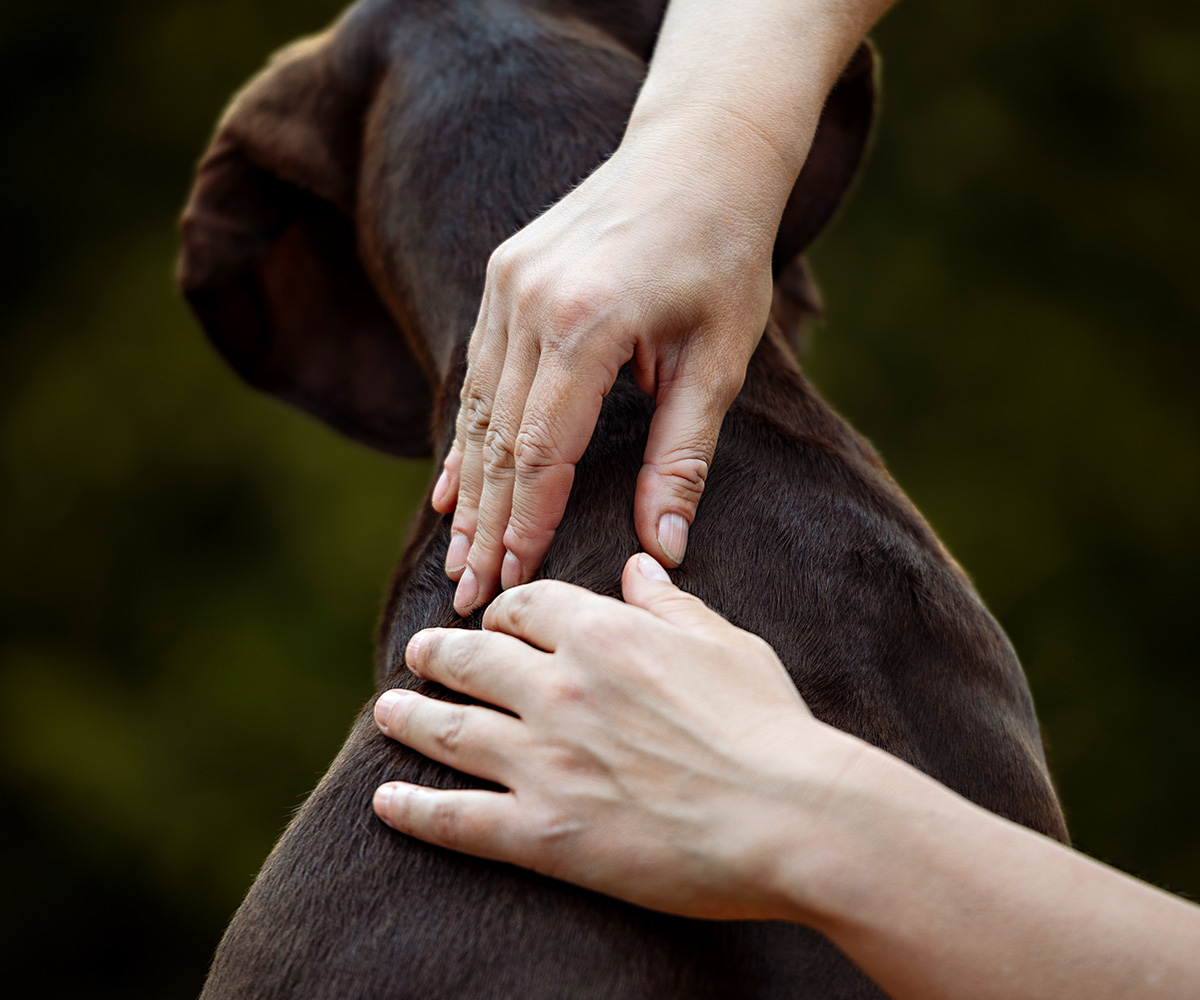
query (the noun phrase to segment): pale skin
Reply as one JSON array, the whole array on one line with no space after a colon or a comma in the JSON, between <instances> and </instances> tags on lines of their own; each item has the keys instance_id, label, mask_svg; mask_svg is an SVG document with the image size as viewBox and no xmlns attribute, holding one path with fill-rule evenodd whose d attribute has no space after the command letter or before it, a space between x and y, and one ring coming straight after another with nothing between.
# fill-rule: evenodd
<instances>
[{"instance_id":1,"label":"pale skin","mask_svg":"<svg viewBox=\"0 0 1200 1000\"><path fill-rule=\"evenodd\" d=\"M671 584L664 569L644 553L626 564L622 603L561 582L541 581L504 593L485 611L484 630L430 629L416 635L406 655L415 674L509 711L452 704L405 690L386 691L375 708L381 730L435 760L501 784L508 792L436 790L394 782L379 787L374 810L393 828L436 844L519 865L642 905L694 917L792 920L821 930L896 1000L1182 998L1200 997L1200 909L981 809L890 755L814 719L768 644L734 626Z\"/></svg>"},{"instance_id":2,"label":"pale skin","mask_svg":"<svg viewBox=\"0 0 1200 1000\"><path fill-rule=\"evenodd\" d=\"M496 250L489 263L481 308L471 340L456 435L432 498L437 511L455 514L445 570L458 583L454 607L465 615L505 588L530 580L540 565L564 512L576 464L590 439L604 398L625 362L657 405L637 486L633 515L641 545L669 567L681 563L723 419L765 326L771 299L770 252L788 195L806 158L824 101L851 53L893 0L671 0L646 79L619 149L575 190Z\"/></svg>"}]
</instances>

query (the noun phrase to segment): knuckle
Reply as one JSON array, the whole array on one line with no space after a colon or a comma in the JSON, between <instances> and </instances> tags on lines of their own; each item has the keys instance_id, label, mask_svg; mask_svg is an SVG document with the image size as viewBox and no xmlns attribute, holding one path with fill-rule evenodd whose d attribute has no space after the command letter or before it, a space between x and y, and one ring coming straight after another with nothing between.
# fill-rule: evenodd
<instances>
[{"instance_id":1,"label":"knuckle","mask_svg":"<svg viewBox=\"0 0 1200 1000\"><path fill-rule=\"evenodd\" d=\"M429 820L430 831L435 839L442 844L452 848L460 842L461 832L461 818L456 803L445 801L437 801L430 807Z\"/></svg>"},{"instance_id":2,"label":"knuckle","mask_svg":"<svg viewBox=\"0 0 1200 1000\"><path fill-rule=\"evenodd\" d=\"M507 433L499 427L492 425L487 428L483 441L482 451L485 467L489 472L504 472L512 470L515 462L514 447L508 439Z\"/></svg>"},{"instance_id":3,"label":"knuckle","mask_svg":"<svg viewBox=\"0 0 1200 1000\"><path fill-rule=\"evenodd\" d=\"M545 809L536 821L536 836L543 854L553 854L556 848L561 848L576 838L581 833L582 825L579 819L566 812L555 809Z\"/></svg>"},{"instance_id":4,"label":"knuckle","mask_svg":"<svg viewBox=\"0 0 1200 1000\"><path fill-rule=\"evenodd\" d=\"M552 332L547 338L546 347L548 351L563 354L570 354L576 340L566 333L587 325L594 315L594 311L589 302L582 298L574 295L557 295L544 305L546 322Z\"/></svg>"},{"instance_id":5,"label":"knuckle","mask_svg":"<svg viewBox=\"0 0 1200 1000\"><path fill-rule=\"evenodd\" d=\"M451 755L455 754L461 747L463 739L463 733L466 722L466 710L460 705L450 710L435 734L435 739L440 749Z\"/></svg>"},{"instance_id":6,"label":"knuckle","mask_svg":"<svg viewBox=\"0 0 1200 1000\"><path fill-rule=\"evenodd\" d=\"M517 255L509 241L505 241L494 249L489 257L486 268L486 281L490 284L498 283L503 284L511 279L517 266Z\"/></svg>"},{"instance_id":7,"label":"knuckle","mask_svg":"<svg viewBox=\"0 0 1200 1000\"><path fill-rule=\"evenodd\" d=\"M589 608L578 611L572 623L572 634L575 640L588 649L608 648L613 645L616 637L615 624L611 616L598 610Z\"/></svg>"},{"instance_id":8,"label":"knuckle","mask_svg":"<svg viewBox=\"0 0 1200 1000\"><path fill-rule=\"evenodd\" d=\"M547 685L547 698L553 705L564 706L579 705L589 700L589 690L585 685L572 678L560 677L550 681Z\"/></svg>"},{"instance_id":9,"label":"knuckle","mask_svg":"<svg viewBox=\"0 0 1200 1000\"><path fill-rule=\"evenodd\" d=\"M460 394L460 404L455 419L455 439L451 451L458 451L461 455L465 450L468 408L467 403L471 391L469 383L465 383Z\"/></svg>"},{"instance_id":10,"label":"knuckle","mask_svg":"<svg viewBox=\"0 0 1200 1000\"><path fill-rule=\"evenodd\" d=\"M777 660L777 655L774 648L767 640L756 634L737 629L733 637L736 641L729 644L734 647L744 643L745 651L757 658L766 658L772 660ZM721 618L722 623L726 621Z\"/></svg>"},{"instance_id":11,"label":"knuckle","mask_svg":"<svg viewBox=\"0 0 1200 1000\"><path fill-rule=\"evenodd\" d=\"M517 471L522 474L535 474L539 471L555 466L572 464L564 461L561 451L555 443L552 421L543 413L527 423L518 433L514 447L514 458Z\"/></svg>"},{"instance_id":12,"label":"knuckle","mask_svg":"<svg viewBox=\"0 0 1200 1000\"><path fill-rule=\"evenodd\" d=\"M613 288L602 281L593 279L582 281L573 281L552 292L544 306L547 320L551 328L557 330L572 330L588 326L601 314L611 308L617 297Z\"/></svg>"},{"instance_id":13,"label":"knuckle","mask_svg":"<svg viewBox=\"0 0 1200 1000\"><path fill-rule=\"evenodd\" d=\"M527 607L531 608L536 603L551 606L562 601L573 589L579 589L574 585L561 580L543 579L531 583L522 588Z\"/></svg>"},{"instance_id":14,"label":"knuckle","mask_svg":"<svg viewBox=\"0 0 1200 1000\"><path fill-rule=\"evenodd\" d=\"M654 464L654 471L666 484L670 492L682 500L694 503L698 502L704 490L709 471L708 461L693 454L689 455L681 454L669 455Z\"/></svg>"},{"instance_id":15,"label":"knuckle","mask_svg":"<svg viewBox=\"0 0 1200 1000\"><path fill-rule=\"evenodd\" d=\"M474 634L459 630L461 634L455 636L453 641L448 644L447 651L443 657L441 674L454 685L461 686L469 680L475 656Z\"/></svg>"},{"instance_id":16,"label":"knuckle","mask_svg":"<svg viewBox=\"0 0 1200 1000\"><path fill-rule=\"evenodd\" d=\"M550 773L566 775L584 775L594 768L594 761L586 750L582 749L573 742L556 742L543 748L543 760Z\"/></svg>"},{"instance_id":17,"label":"knuckle","mask_svg":"<svg viewBox=\"0 0 1200 1000\"><path fill-rule=\"evenodd\" d=\"M535 585L526 586L505 591L493 602L512 626L519 630L527 621L533 596L531 590Z\"/></svg>"},{"instance_id":18,"label":"knuckle","mask_svg":"<svg viewBox=\"0 0 1200 1000\"><path fill-rule=\"evenodd\" d=\"M544 281L526 271L512 277L511 284L511 299L515 312L519 315L531 315L544 316L546 303L550 296L548 289Z\"/></svg>"},{"instance_id":19,"label":"knuckle","mask_svg":"<svg viewBox=\"0 0 1200 1000\"><path fill-rule=\"evenodd\" d=\"M473 385L464 390L461 412L464 433L468 438L483 439L490 425L492 407L491 400L487 398Z\"/></svg>"}]
</instances>

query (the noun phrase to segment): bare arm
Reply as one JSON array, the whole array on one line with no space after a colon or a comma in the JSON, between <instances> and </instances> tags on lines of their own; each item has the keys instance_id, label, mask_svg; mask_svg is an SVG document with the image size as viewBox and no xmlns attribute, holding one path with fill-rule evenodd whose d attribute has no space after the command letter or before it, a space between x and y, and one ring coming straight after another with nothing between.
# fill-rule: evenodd
<instances>
[{"instance_id":1,"label":"bare arm","mask_svg":"<svg viewBox=\"0 0 1200 1000\"><path fill-rule=\"evenodd\" d=\"M1200 996L1200 909L971 804L898 760L871 748L845 777L841 792L853 817L844 817L840 864L826 870L820 899L814 897L796 844L791 850L791 898L802 903L791 916L819 927L896 1000L969 998L1005 1000L1102 1000L1106 998L1183 998Z\"/></svg>"},{"instance_id":2,"label":"bare arm","mask_svg":"<svg viewBox=\"0 0 1200 1000\"><path fill-rule=\"evenodd\" d=\"M760 173L742 180L746 188L786 198L808 152L825 99L853 51L895 0L754 0L736 5L718 0L671 0L651 64L631 118L630 135L668 121L687 122L699 143L712 131L751 141L760 148L748 151L727 143L712 152L713 158L744 167L751 156Z\"/></svg>"},{"instance_id":3,"label":"bare arm","mask_svg":"<svg viewBox=\"0 0 1200 1000\"><path fill-rule=\"evenodd\" d=\"M740 388L751 355L764 328L771 299L770 255L786 200L806 158L826 98L851 53L893 0L671 0L651 65L623 140L614 155L565 198L498 248L490 261L481 309L472 338L456 437L433 497L434 507L455 517L445 569L459 584L454 606L463 614L487 602L499 589L529 580L540 565L566 506L576 462L587 447L604 397L622 365L631 361L639 384L658 404L638 483L634 517L643 546L669 566L681 562L722 419Z\"/></svg>"},{"instance_id":4,"label":"bare arm","mask_svg":"<svg viewBox=\"0 0 1200 1000\"><path fill-rule=\"evenodd\" d=\"M1200 909L978 808L894 757L814 719L770 648L674 587L654 561L643 555L629 561L623 581L626 604L547 580L503 594L486 612L485 631L433 630L417 634L408 659L415 672L515 713L432 701L412 692L385 692L375 710L383 731L437 760L500 783L512 791L440 791L393 783L377 792L375 810L395 829L450 847L522 865L651 907L697 917L792 919L821 929L896 1000L1182 998L1200 997ZM709 693L737 684L739 699L715 704Z\"/></svg>"}]
</instances>

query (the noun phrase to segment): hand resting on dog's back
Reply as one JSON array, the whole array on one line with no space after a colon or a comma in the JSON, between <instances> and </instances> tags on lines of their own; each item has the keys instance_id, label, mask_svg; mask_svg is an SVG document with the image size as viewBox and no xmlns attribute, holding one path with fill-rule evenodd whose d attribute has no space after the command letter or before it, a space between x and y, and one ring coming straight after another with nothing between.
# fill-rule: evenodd
<instances>
[{"instance_id":1,"label":"hand resting on dog's back","mask_svg":"<svg viewBox=\"0 0 1200 1000\"><path fill-rule=\"evenodd\" d=\"M435 843L521 865L650 907L693 917L775 919L803 922L822 931L896 1000L1146 1000L1200 996L1200 908L1146 885L967 802L895 758L814 718L770 647L675 587L652 557L641 553L626 564L623 580L625 604L564 583L543 581L507 591L487 608L483 632L436 628L415 635L407 659L414 674L511 711L448 703L396 688L378 698L374 715L381 730L438 761L502 784L510 790L439 790L393 781L376 790L375 810L393 827Z\"/></svg>"}]
</instances>

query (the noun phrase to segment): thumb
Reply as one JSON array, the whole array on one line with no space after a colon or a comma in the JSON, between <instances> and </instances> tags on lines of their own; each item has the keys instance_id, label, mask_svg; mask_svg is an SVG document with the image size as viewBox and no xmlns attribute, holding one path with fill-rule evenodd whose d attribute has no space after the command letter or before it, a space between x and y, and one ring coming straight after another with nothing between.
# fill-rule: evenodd
<instances>
[{"instance_id":1,"label":"thumb","mask_svg":"<svg viewBox=\"0 0 1200 1000\"><path fill-rule=\"evenodd\" d=\"M707 479L721 424L733 396L712 389L693 387L689 389L667 389L660 392L658 406L651 423L642 467L638 477L635 500L635 526L643 548L667 567L678 566L684 558L690 528Z\"/></svg>"},{"instance_id":2,"label":"thumb","mask_svg":"<svg viewBox=\"0 0 1200 1000\"><path fill-rule=\"evenodd\" d=\"M622 577L622 592L625 603L648 611L660 619L695 632L707 633L728 625L725 619L710 609L698 598L676 587L671 581L665 569L652 557L645 553L640 553L627 560Z\"/></svg>"}]
</instances>

